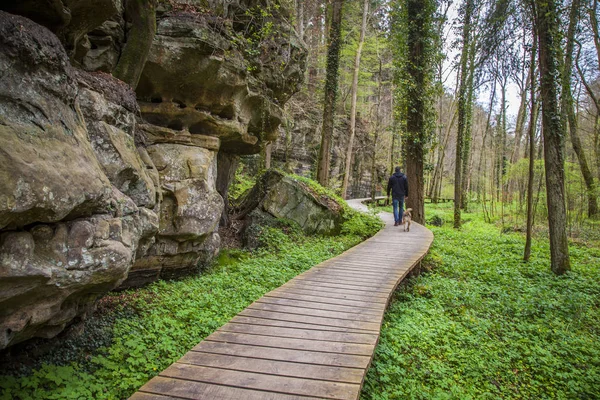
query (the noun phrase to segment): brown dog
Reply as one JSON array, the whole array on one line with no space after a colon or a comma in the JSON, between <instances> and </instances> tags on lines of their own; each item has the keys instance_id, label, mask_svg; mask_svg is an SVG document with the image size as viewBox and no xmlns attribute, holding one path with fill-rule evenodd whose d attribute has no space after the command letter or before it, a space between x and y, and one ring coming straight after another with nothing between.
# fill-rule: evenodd
<instances>
[{"instance_id":1,"label":"brown dog","mask_svg":"<svg viewBox=\"0 0 600 400\"><path fill-rule=\"evenodd\" d=\"M410 231L410 227L412 218L411 211L412 213L412 208L407 208L403 213L402 220L402 224L404 227L404 231Z\"/></svg>"}]
</instances>

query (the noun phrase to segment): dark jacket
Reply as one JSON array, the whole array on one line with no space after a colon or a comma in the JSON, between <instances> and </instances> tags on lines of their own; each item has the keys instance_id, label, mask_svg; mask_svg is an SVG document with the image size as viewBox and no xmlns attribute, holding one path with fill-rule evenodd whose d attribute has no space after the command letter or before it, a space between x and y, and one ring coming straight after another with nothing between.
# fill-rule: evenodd
<instances>
[{"instance_id":1,"label":"dark jacket","mask_svg":"<svg viewBox=\"0 0 600 400\"><path fill-rule=\"evenodd\" d=\"M408 183L407 178L402 172L397 172L392 175L389 179L387 187L387 193L388 197L392 192L392 198L395 199L401 200L404 196L408 196Z\"/></svg>"}]
</instances>

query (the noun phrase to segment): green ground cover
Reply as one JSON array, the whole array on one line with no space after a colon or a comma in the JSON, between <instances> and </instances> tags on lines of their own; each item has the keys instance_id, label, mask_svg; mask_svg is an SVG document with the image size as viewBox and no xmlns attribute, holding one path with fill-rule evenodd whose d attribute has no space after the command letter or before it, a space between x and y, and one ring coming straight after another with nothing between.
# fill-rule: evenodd
<instances>
[{"instance_id":1,"label":"green ground cover","mask_svg":"<svg viewBox=\"0 0 600 400\"><path fill-rule=\"evenodd\" d=\"M125 399L152 377L175 361L200 341L265 293L280 286L298 274L327 259L339 254L377 232L383 226L379 219L371 215L362 215L351 210L350 218L343 226L342 235L334 237L307 236L291 223L282 220L278 227L264 227L259 234L261 245L255 252L235 250L222 252L216 265L200 276L172 282L162 281L141 289L123 294L110 294L102 300L114 306L110 313L114 318L100 318L101 328L90 326L88 334L111 336L105 347L93 350L85 357L63 357L66 350L73 354L81 353L87 345L85 337L71 341L55 351L47 363L39 368L25 369L15 376L0 376L0 399Z\"/></svg>"},{"instance_id":2,"label":"green ground cover","mask_svg":"<svg viewBox=\"0 0 600 400\"><path fill-rule=\"evenodd\" d=\"M459 232L452 228L452 204L427 205L427 221L438 215L445 223L442 227L428 226L435 234L434 243L424 265L430 270L398 290L385 317L380 341L362 393L362 399L600 399L600 249L597 242L576 240L571 245L572 272L558 278L550 272L548 240L540 236L534 241L531 260L528 264L521 262L525 238L522 233L503 233L500 226L484 222L480 213L463 213L465 224Z\"/></svg>"}]
</instances>

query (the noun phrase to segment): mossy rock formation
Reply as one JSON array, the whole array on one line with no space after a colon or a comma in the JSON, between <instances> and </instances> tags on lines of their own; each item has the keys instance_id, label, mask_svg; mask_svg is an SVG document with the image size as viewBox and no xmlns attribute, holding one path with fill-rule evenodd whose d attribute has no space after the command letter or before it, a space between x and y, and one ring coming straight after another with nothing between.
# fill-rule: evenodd
<instances>
[{"instance_id":1,"label":"mossy rock formation","mask_svg":"<svg viewBox=\"0 0 600 400\"><path fill-rule=\"evenodd\" d=\"M307 234L314 234L331 235L338 234L344 221L343 206L329 196L318 194L308 185L276 170L269 170L262 175L255 186L242 196L239 203L237 218L243 218L257 211L269 214L273 217L295 221ZM251 217L248 226L253 223Z\"/></svg>"},{"instance_id":2,"label":"mossy rock formation","mask_svg":"<svg viewBox=\"0 0 600 400\"><path fill-rule=\"evenodd\" d=\"M290 24L285 7L271 7L267 0L154 1L156 24L144 19L145 26L156 29L136 55L133 25L136 9L131 0L9 0L0 7L0 64L11 72L0 76L0 216L0 349L34 337L52 337L93 308L96 298L109 290L142 285L160 278L171 278L198 272L219 252L220 238L217 229L224 207L222 194L226 192L238 155L258 153L263 144L276 138L284 104L299 87L305 69L306 49ZM257 18L247 17L260 6L270 12ZM120 60L127 64L127 75L117 71Z\"/></svg>"}]
</instances>

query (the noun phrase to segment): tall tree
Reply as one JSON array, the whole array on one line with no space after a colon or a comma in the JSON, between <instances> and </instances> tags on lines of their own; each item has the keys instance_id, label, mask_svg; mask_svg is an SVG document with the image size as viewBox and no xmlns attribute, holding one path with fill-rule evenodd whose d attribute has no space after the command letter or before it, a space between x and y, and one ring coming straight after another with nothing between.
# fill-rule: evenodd
<instances>
[{"instance_id":1,"label":"tall tree","mask_svg":"<svg viewBox=\"0 0 600 400\"><path fill-rule=\"evenodd\" d=\"M297 0L296 3L296 10L297 14L296 23L296 30L297 32L299 37L303 40L304 40L304 1L302 0Z\"/></svg>"},{"instance_id":2,"label":"tall tree","mask_svg":"<svg viewBox=\"0 0 600 400\"><path fill-rule=\"evenodd\" d=\"M576 41L578 45L578 50L575 64L581 81L585 88L591 101L595 108L595 119L593 125L593 144L597 167L597 178L600 183L600 100L592 87L586 78L583 70L579 63L579 61L581 50L581 44ZM600 55L600 47L598 53ZM600 59L599 64L600 66Z\"/></svg>"},{"instance_id":3,"label":"tall tree","mask_svg":"<svg viewBox=\"0 0 600 400\"><path fill-rule=\"evenodd\" d=\"M573 0L571 5L567 35L563 74L562 77L562 89L561 104L564 123L568 125L572 146L575 153L578 159L583 178L586 186L588 201L588 217L595 217L598 213L598 206L596 196L596 189L593 174L588 164L581 140L579 136L577 118L574 107L571 86L574 47L575 43L575 34L578 22L581 5L579 0Z\"/></svg>"},{"instance_id":4,"label":"tall tree","mask_svg":"<svg viewBox=\"0 0 600 400\"><path fill-rule=\"evenodd\" d=\"M528 136L529 142L528 146L529 152L528 177L527 194L527 211L526 234L526 240L524 252L524 261L529 261L531 250L533 223L533 202L534 180L535 150L535 137L537 122L536 86L535 67L535 58L537 50L537 37L534 33L529 72L531 105L529 126L528 129Z\"/></svg>"},{"instance_id":5,"label":"tall tree","mask_svg":"<svg viewBox=\"0 0 600 400\"><path fill-rule=\"evenodd\" d=\"M551 261L551 268L554 273L560 275L570 270L570 262L566 226L566 221L564 157L564 139L566 132L559 106L560 70L560 36L556 0L533 0L535 30L538 37L538 56L540 80L540 94L542 106L542 122L544 142L544 151L549 229Z\"/></svg>"},{"instance_id":6,"label":"tall tree","mask_svg":"<svg viewBox=\"0 0 600 400\"><path fill-rule=\"evenodd\" d=\"M341 192L341 197L346 198L347 189L349 180L352 156L352 151L354 142L356 123L356 110L357 102L358 82L360 67L361 55L365 36L367 21L367 17L369 9L369 0L364 0L361 29L359 41L356 53L353 73L351 106L350 117L350 134L346 153L344 177Z\"/></svg>"},{"instance_id":7,"label":"tall tree","mask_svg":"<svg viewBox=\"0 0 600 400\"><path fill-rule=\"evenodd\" d=\"M464 138L468 122L468 104L469 92L468 81L469 71L468 64L471 45L472 26L471 21L473 17L475 7L474 0L466 0L464 10L462 37L462 47L460 61L459 77L458 100L457 113L458 111L458 128L456 144L456 149L454 193L454 228L460 228L461 224L462 184L462 166Z\"/></svg>"},{"instance_id":8,"label":"tall tree","mask_svg":"<svg viewBox=\"0 0 600 400\"><path fill-rule=\"evenodd\" d=\"M380 113L382 102L382 78L383 62L382 55L378 50L377 53L379 64L379 68L377 76L377 101L375 104L374 117L373 135L373 139L371 171L371 183L370 196L373 201L375 200L378 179L377 176L377 152L381 126L381 111Z\"/></svg>"},{"instance_id":9,"label":"tall tree","mask_svg":"<svg viewBox=\"0 0 600 400\"><path fill-rule=\"evenodd\" d=\"M436 9L436 0L403 0L399 9L399 23L401 28L398 33L400 45L399 59L395 60L399 64L400 100L400 114L405 121L405 128L403 136L403 147L406 163L406 174L408 179L410 196L408 201L413 211L413 218L416 222L424 223L424 161L425 151L433 133L433 121L434 117L432 108L435 43L434 16Z\"/></svg>"},{"instance_id":10,"label":"tall tree","mask_svg":"<svg viewBox=\"0 0 600 400\"><path fill-rule=\"evenodd\" d=\"M323 122L321 144L319 154L316 179L322 186L328 186L329 182L330 153L333 134L335 108L338 91L339 59L341 43L341 28L343 0L333 0L328 40L328 47L324 101Z\"/></svg>"}]
</instances>

